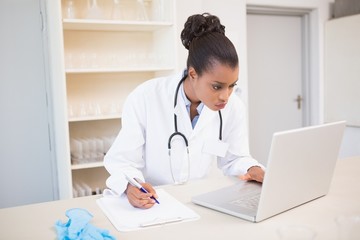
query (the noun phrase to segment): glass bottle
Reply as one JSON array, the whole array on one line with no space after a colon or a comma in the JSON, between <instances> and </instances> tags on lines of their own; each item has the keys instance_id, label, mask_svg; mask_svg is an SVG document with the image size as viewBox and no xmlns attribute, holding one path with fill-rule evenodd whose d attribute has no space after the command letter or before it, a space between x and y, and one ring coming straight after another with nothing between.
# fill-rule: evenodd
<instances>
[{"instance_id":1,"label":"glass bottle","mask_svg":"<svg viewBox=\"0 0 360 240\"><path fill-rule=\"evenodd\" d=\"M164 1L165 0L152 0L152 20L155 21L165 21Z\"/></svg>"},{"instance_id":2,"label":"glass bottle","mask_svg":"<svg viewBox=\"0 0 360 240\"><path fill-rule=\"evenodd\" d=\"M87 11L86 18L91 19L101 19L103 18L103 14L101 9L98 5L97 0L89 0L88 3L88 7Z\"/></svg>"},{"instance_id":3,"label":"glass bottle","mask_svg":"<svg viewBox=\"0 0 360 240\"><path fill-rule=\"evenodd\" d=\"M145 0L137 0L136 9L136 20L139 21L148 21L148 17L145 6L144 1Z\"/></svg>"},{"instance_id":4,"label":"glass bottle","mask_svg":"<svg viewBox=\"0 0 360 240\"><path fill-rule=\"evenodd\" d=\"M115 20L122 20L124 19L122 6L120 0L113 0L113 5L112 14L111 18Z\"/></svg>"},{"instance_id":5,"label":"glass bottle","mask_svg":"<svg viewBox=\"0 0 360 240\"><path fill-rule=\"evenodd\" d=\"M67 0L66 3L66 5L64 11L64 17L70 19L72 19L76 18L76 12L74 4L74 0Z\"/></svg>"}]
</instances>

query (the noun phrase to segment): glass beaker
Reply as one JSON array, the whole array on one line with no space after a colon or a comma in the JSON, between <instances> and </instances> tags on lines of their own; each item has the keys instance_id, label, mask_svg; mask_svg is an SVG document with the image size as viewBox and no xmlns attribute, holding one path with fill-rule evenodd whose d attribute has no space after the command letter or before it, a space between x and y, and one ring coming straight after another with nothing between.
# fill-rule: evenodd
<instances>
[{"instance_id":1,"label":"glass beaker","mask_svg":"<svg viewBox=\"0 0 360 240\"><path fill-rule=\"evenodd\" d=\"M66 4L63 10L63 14L64 18L71 19L77 18L76 17L76 10L74 2L74 0L66 0Z\"/></svg>"},{"instance_id":2,"label":"glass beaker","mask_svg":"<svg viewBox=\"0 0 360 240\"><path fill-rule=\"evenodd\" d=\"M113 0L113 5L111 18L115 20L122 20L124 19L123 8L122 3L121 5L121 0Z\"/></svg>"},{"instance_id":3,"label":"glass beaker","mask_svg":"<svg viewBox=\"0 0 360 240\"><path fill-rule=\"evenodd\" d=\"M139 21L148 21L148 15L145 7L144 0L137 0L136 5L136 20Z\"/></svg>"},{"instance_id":4,"label":"glass beaker","mask_svg":"<svg viewBox=\"0 0 360 240\"><path fill-rule=\"evenodd\" d=\"M164 4L164 0L152 0L152 15L151 20L156 21L165 21L165 13Z\"/></svg>"},{"instance_id":5,"label":"glass beaker","mask_svg":"<svg viewBox=\"0 0 360 240\"><path fill-rule=\"evenodd\" d=\"M104 17L103 14L103 13L97 2L97 0L89 0L88 3L88 7L86 15L86 18L91 19L102 19Z\"/></svg>"}]
</instances>

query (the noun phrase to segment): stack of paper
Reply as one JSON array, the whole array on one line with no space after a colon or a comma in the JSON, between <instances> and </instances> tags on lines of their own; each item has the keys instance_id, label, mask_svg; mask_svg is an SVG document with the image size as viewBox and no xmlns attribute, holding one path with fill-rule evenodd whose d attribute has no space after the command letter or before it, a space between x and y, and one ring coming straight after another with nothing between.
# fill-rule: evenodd
<instances>
[{"instance_id":1,"label":"stack of paper","mask_svg":"<svg viewBox=\"0 0 360 240\"><path fill-rule=\"evenodd\" d=\"M151 209L141 209L133 207L128 201L127 197L124 194L120 197L109 197L105 196L97 200L97 203L102 210L118 231L129 231L141 229L147 227L158 226L164 224L194 220L200 219L200 216L192 210L187 207L162 189L158 189L156 190L160 204L155 204Z\"/></svg>"}]
</instances>

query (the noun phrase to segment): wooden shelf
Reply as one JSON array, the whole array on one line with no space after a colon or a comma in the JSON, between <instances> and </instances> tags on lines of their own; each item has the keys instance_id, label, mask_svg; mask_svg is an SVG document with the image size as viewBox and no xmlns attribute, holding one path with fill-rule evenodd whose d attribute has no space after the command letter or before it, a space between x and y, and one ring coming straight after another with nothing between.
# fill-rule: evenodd
<instances>
[{"instance_id":1,"label":"wooden shelf","mask_svg":"<svg viewBox=\"0 0 360 240\"><path fill-rule=\"evenodd\" d=\"M145 68L147 67L141 68L137 68L133 67L135 68L123 68L125 69L117 68L76 68L66 69L66 74L73 74L92 73L122 73L141 72L146 72L165 71L171 71L175 69L172 67L151 67Z\"/></svg>"},{"instance_id":2,"label":"wooden shelf","mask_svg":"<svg viewBox=\"0 0 360 240\"><path fill-rule=\"evenodd\" d=\"M176 68L176 50L175 37L176 32L174 18L175 0L159 1L147 0L146 9L149 13L149 18L155 21L135 21L138 7L136 1L131 1L123 4L126 19L135 19L133 20L87 19L78 17L74 19L65 17L66 13L67 1L61 0L64 17L62 20L63 40L64 47L63 62L65 66L67 104L69 108L67 121L70 146L71 139L104 139L102 154L107 151L115 137L121 129L122 107L128 94L140 84L149 79L174 73ZM68 169L71 173L71 181L87 184L93 189L103 187L109 174L104 167L103 162L99 157L101 161L82 163L74 161ZM99 5L105 16L109 16L112 10L113 5L105 0L99 0ZM69 159L73 151L86 151L90 148L94 149L93 143L85 143L85 150L73 144L66 155ZM76 16L87 16L88 10L83 4L75 1ZM159 11L159 6L163 16L156 16Z\"/></svg>"},{"instance_id":3,"label":"wooden shelf","mask_svg":"<svg viewBox=\"0 0 360 240\"><path fill-rule=\"evenodd\" d=\"M120 119L121 117L121 115L119 114L111 114L113 115L109 115L91 116L75 117L69 118L69 120L67 121L72 122L91 121L105 120L116 119Z\"/></svg>"},{"instance_id":4,"label":"wooden shelf","mask_svg":"<svg viewBox=\"0 0 360 240\"><path fill-rule=\"evenodd\" d=\"M100 162L96 162L80 164L72 164L71 167L72 170L76 170L85 169L94 168L103 167L104 165L102 161Z\"/></svg>"},{"instance_id":5,"label":"wooden shelf","mask_svg":"<svg viewBox=\"0 0 360 240\"><path fill-rule=\"evenodd\" d=\"M117 21L113 20L81 19L63 19L63 30L73 30L96 31L154 31L163 28L172 26L174 24L171 22L165 22L143 21Z\"/></svg>"}]
</instances>

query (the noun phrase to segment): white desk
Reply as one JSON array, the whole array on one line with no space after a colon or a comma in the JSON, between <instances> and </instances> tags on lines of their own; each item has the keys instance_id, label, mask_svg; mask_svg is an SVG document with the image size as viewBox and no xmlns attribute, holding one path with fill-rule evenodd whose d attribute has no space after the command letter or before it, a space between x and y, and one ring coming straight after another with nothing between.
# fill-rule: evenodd
<instances>
[{"instance_id":1,"label":"white desk","mask_svg":"<svg viewBox=\"0 0 360 240\"><path fill-rule=\"evenodd\" d=\"M192 195L216 189L233 183L229 178L220 176L192 182L181 186L165 186L164 189L201 215L201 220L168 225L131 232L123 233L116 230L98 207L95 201L100 196L95 196L56 201L11 208L0 209L0 239L8 240L13 239L57 239L54 224L58 219L64 222L68 220L64 212L71 208L84 208L94 215L91 223L97 227L107 229L120 240L133 239L170 239L174 240L197 239L278 239L276 229L283 225L304 225L309 226L317 232L316 240L324 239L329 240L336 240L337 229L334 219L338 214L360 212L360 157L338 160L329 194L326 196L271 218L259 223L253 223L228 215L195 205L190 200Z\"/></svg>"}]
</instances>

